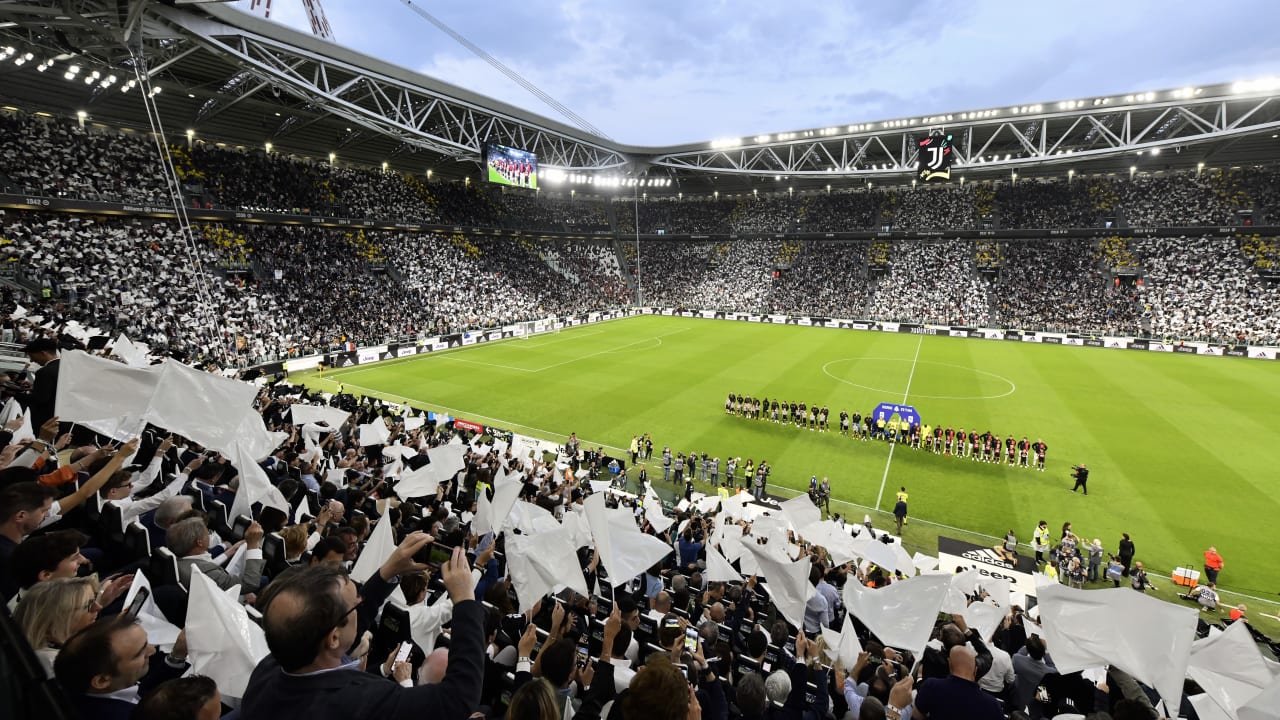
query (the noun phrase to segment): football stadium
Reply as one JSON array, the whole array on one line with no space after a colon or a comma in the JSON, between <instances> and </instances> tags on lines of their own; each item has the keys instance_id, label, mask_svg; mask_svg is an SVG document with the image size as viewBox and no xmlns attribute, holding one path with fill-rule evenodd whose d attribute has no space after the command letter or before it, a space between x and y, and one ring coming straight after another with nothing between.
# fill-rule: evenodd
<instances>
[{"instance_id":1,"label":"football stadium","mask_svg":"<svg viewBox=\"0 0 1280 720\"><path fill-rule=\"evenodd\" d=\"M495 36L474 44L433 8L401 0L409 14L539 100L555 118L410 68L339 42L319 0L288 4L301 26L274 22L267 2L0 2L0 575L5 717L78 718L641 718L1129 718L1280 719L1280 566L1274 561L1280 371L1280 79L1267 77L904 114L665 146L616 141L502 61Z\"/></svg>"}]
</instances>

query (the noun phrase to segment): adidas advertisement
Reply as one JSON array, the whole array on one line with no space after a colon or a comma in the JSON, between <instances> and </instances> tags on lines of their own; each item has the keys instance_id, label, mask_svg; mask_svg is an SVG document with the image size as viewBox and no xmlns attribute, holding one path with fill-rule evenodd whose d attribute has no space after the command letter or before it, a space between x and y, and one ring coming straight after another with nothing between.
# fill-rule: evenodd
<instances>
[{"instance_id":1,"label":"adidas advertisement","mask_svg":"<svg viewBox=\"0 0 1280 720\"><path fill-rule=\"evenodd\" d=\"M1008 562L994 549L997 541L993 539L992 546L988 547L939 536L938 543L939 570L951 573L958 567L966 569L977 568L982 575L1009 581L1013 590L1032 596L1036 596L1036 586L1034 577L1035 565L1033 554L1019 555L1013 563Z\"/></svg>"}]
</instances>

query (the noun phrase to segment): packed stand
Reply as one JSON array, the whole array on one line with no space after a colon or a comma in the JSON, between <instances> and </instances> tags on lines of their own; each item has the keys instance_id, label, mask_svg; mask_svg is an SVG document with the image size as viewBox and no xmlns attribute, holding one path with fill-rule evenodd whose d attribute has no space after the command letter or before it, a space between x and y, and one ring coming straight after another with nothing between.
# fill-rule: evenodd
<instances>
[{"instance_id":1,"label":"packed stand","mask_svg":"<svg viewBox=\"0 0 1280 720\"><path fill-rule=\"evenodd\" d=\"M978 278L974 265L971 243L957 241L947 242L903 241L893 246L889 270L875 285L869 305L871 317L879 319L942 324L983 325L989 322L989 300L986 285Z\"/></svg>"},{"instance_id":2,"label":"packed stand","mask_svg":"<svg viewBox=\"0 0 1280 720\"><path fill-rule=\"evenodd\" d=\"M866 246L861 242L805 242L789 268L782 270L779 278L773 281L769 300L771 310L782 313L806 313L818 316L849 318L866 317L868 297Z\"/></svg>"},{"instance_id":3,"label":"packed stand","mask_svg":"<svg viewBox=\"0 0 1280 720\"><path fill-rule=\"evenodd\" d=\"M77 121L0 113L0 179L7 177L17 186L13 191L51 196L122 202L167 202L168 193L151 135L82 127Z\"/></svg>"},{"instance_id":4,"label":"packed stand","mask_svg":"<svg viewBox=\"0 0 1280 720\"><path fill-rule=\"evenodd\" d=\"M483 436L404 406L276 383L181 409L157 386L158 417L192 435L220 442L227 421L271 435L262 460L235 459L160 425L96 448L91 430L52 417L60 374L90 379L102 364L21 322L20 336L37 370L8 377L2 400L31 408L33 427L8 410L0 445L0 590L26 647L6 646L5 653L30 653L11 679L23 691L49 679L84 718L216 718L235 709L239 718L501 718L534 720L662 717L680 720L781 717L1053 717L1068 709L1102 718L1150 717L1156 690L1176 707L1184 702L1182 682L1170 696L1166 655L1097 672L1058 672L1040 623L1053 623L1040 609L1093 605L1042 589L1037 609L974 567L921 575L894 535L805 505L727 491L708 497L685 490L683 505L639 464L640 444L615 458L572 437L543 453L518 452L499 433ZM1124 535L1102 574L1103 543L1086 543L1067 522L1056 540L1041 521L1030 544L1044 573L1064 584L1151 586L1133 541ZM1138 608L1108 607L1116 624L1169 631L1155 600ZM1271 642L1239 621L1210 609L1209 622L1250 642ZM1105 654L1133 644L1104 633L1089 646ZM1027 548L1011 533L998 550L1013 557ZM1231 662L1266 667L1260 656L1236 655ZM226 382L195 373L185 387ZM906 487L895 494L905 518ZM1061 633L1096 631L1055 624ZM248 419L225 410L250 407ZM262 502L243 501L252 487Z\"/></svg>"},{"instance_id":5,"label":"packed stand","mask_svg":"<svg viewBox=\"0 0 1280 720\"><path fill-rule=\"evenodd\" d=\"M1261 279L1252 269L1234 239L1196 238L1181 237L1134 240L1135 251L1142 259L1145 278L1142 288L1143 315L1152 336L1161 338L1196 339L1257 344L1274 344L1280 341L1280 288Z\"/></svg>"},{"instance_id":6,"label":"packed stand","mask_svg":"<svg viewBox=\"0 0 1280 720\"><path fill-rule=\"evenodd\" d=\"M720 243L700 242L645 242L640 255L642 295L646 304L693 308L714 308L762 311L767 309L772 282L770 275L781 244L776 241L741 241Z\"/></svg>"},{"instance_id":7,"label":"packed stand","mask_svg":"<svg viewBox=\"0 0 1280 720\"><path fill-rule=\"evenodd\" d=\"M893 230L914 230L925 231L948 230L966 230L975 228L973 187L933 187L923 186L897 192L889 196L882 219L883 224L892 226Z\"/></svg>"},{"instance_id":8,"label":"packed stand","mask_svg":"<svg viewBox=\"0 0 1280 720\"><path fill-rule=\"evenodd\" d=\"M537 197L517 192L506 192L501 195L502 226L521 230L538 231L590 233L609 233L611 229L604 201L580 199L565 199L546 197Z\"/></svg>"},{"instance_id":9,"label":"packed stand","mask_svg":"<svg viewBox=\"0 0 1280 720\"><path fill-rule=\"evenodd\" d=\"M1005 327L1100 334L1132 334L1137 326L1137 298L1133 288L1113 281L1099 267L1086 241L1060 240L1004 243L998 277L991 285L997 324Z\"/></svg>"}]
</instances>

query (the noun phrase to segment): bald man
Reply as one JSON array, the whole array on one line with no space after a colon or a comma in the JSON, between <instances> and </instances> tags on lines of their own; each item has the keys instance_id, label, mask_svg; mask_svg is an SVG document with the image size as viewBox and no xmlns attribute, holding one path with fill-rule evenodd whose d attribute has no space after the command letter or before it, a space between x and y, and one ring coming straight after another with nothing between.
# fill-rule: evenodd
<instances>
[{"instance_id":1,"label":"bald man","mask_svg":"<svg viewBox=\"0 0 1280 720\"><path fill-rule=\"evenodd\" d=\"M925 680L920 686L915 699L912 717L933 720L1001 720L1005 717L997 700L980 689L977 683L977 654L974 649L966 645L952 647L948 655L950 673L946 678ZM898 713L890 712L889 717L894 717Z\"/></svg>"},{"instance_id":2,"label":"bald man","mask_svg":"<svg viewBox=\"0 0 1280 720\"><path fill-rule=\"evenodd\" d=\"M443 679L448 667L448 648L437 648L428 654L419 671L419 682L423 685L439 684Z\"/></svg>"}]
</instances>

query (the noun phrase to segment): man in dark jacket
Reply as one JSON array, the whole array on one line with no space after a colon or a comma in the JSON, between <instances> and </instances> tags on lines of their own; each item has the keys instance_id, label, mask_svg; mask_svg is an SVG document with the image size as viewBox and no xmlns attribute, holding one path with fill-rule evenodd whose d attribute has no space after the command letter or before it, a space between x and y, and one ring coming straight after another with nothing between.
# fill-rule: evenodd
<instances>
[{"instance_id":1,"label":"man in dark jacket","mask_svg":"<svg viewBox=\"0 0 1280 720\"><path fill-rule=\"evenodd\" d=\"M445 587L454 604L448 669L441 683L407 688L376 674L363 672L344 653L357 642L360 621L350 616L359 609L370 615L382 605L400 574L426 569L412 558L432 539L424 533L412 533L359 592L342 568L324 564L281 576L268 587L262 599L265 635L271 654L262 660L251 675L241 708L242 720L306 717L310 720L376 718L380 720L431 717L440 720L465 720L479 707L484 669L484 607L474 599L473 577L462 547L457 548L441 569Z\"/></svg>"},{"instance_id":2,"label":"man in dark jacket","mask_svg":"<svg viewBox=\"0 0 1280 720\"><path fill-rule=\"evenodd\" d=\"M185 634L180 635L173 651L162 659L158 657L143 628L127 615L118 615L99 620L72 636L58 654L54 666L56 679L67 691L82 717L97 720L129 720L141 698L163 682L181 676L187 666L185 660L186 647Z\"/></svg>"},{"instance_id":3,"label":"man in dark jacket","mask_svg":"<svg viewBox=\"0 0 1280 720\"><path fill-rule=\"evenodd\" d=\"M51 418L54 412L60 362L58 354L59 348L56 340L52 338L39 338L29 342L25 348L25 352L32 361L41 367L36 373L29 391L15 396L18 401L30 410L32 428L38 428Z\"/></svg>"},{"instance_id":4,"label":"man in dark jacket","mask_svg":"<svg viewBox=\"0 0 1280 720\"><path fill-rule=\"evenodd\" d=\"M1119 550L1118 554L1120 561L1124 568L1122 575L1124 577L1129 577L1131 565L1137 549L1127 533L1122 533L1122 538L1119 544Z\"/></svg>"}]
</instances>

